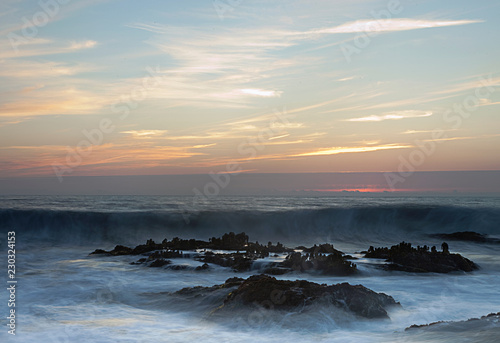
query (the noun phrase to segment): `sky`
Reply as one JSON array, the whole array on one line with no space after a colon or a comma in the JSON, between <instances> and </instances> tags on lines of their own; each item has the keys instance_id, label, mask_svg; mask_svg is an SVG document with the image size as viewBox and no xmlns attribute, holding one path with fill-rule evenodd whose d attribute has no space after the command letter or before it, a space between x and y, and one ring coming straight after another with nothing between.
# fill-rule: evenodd
<instances>
[{"instance_id":1,"label":"sky","mask_svg":"<svg viewBox=\"0 0 500 343\"><path fill-rule=\"evenodd\" d=\"M3 0L0 5L0 178L7 184L13 178L50 178L60 182L72 177L154 175L266 174L301 173L380 173L384 176L378 184L318 185L324 189L408 189L406 182L414 173L453 171L500 171L500 66L498 36L500 29L500 5L499 1L327 0L217 0L213 1L49 0L35 1Z\"/></svg>"}]
</instances>

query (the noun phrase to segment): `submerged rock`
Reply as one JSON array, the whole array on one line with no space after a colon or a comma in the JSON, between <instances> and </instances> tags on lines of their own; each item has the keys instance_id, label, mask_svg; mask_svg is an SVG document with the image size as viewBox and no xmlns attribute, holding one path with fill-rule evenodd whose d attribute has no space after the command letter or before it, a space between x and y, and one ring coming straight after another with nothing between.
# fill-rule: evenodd
<instances>
[{"instance_id":1,"label":"submerged rock","mask_svg":"<svg viewBox=\"0 0 500 343\"><path fill-rule=\"evenodd\" d=\"M205 263L201 266L199 266L195 268L195 272L196 271L208 270L210 268L208 264L206 263Z\"/></svg>"},{"instance_id":2,"label":"submerged rock","mask_svg":"<svg viewBox=\"0 0 500 343\"><path fill-rule=\"evenodd\" d=\"M446 240L463 241L482 243L500 243L500 239L491 238L486 235L481 234L476 232L468 231L463 231L461 232L457 232L449 234L441 233L428 235L431 237L446 239Z\"/></svg>"},{"instance_id":3,"label":"submerged rock","mask_svg":"<svg viewBox=\"0 0 500 343\"><path fill-rule=\"evenodd\" d=\"M130 248L125 246L120 245L116 245L114 249L110 251L106 251L102 249L97 249L89 255L96 255L100 254L108 256L131 255L130 254L132 253L133 249Z\"/></svg>"},{"instance_id":4,"label":"submerged rock","mask_svg":"<svg viewBox=\"0 0 500 343\"><path fill-rule=\"evenodd\" d=\"M390 248L375 248L371 247L365 254L365 258L381 258L390 263L383 267L388 270L397 270L401 271L423 273L428 272L443 273L447 273L455 271L459 271L470 272L479 268L475 263L459 254L453 254L449 253L447 243L442 244L443 252L438 252L434 246L430 252L428 246L413 248L410 243L403 242Z\"/></svg>"},{"instance_id":5,"label":"submerged rock","mask_svg":"<svg viewBox=\"0 0 500 343\"><path fill-rule=\"evenodd\" d=\"M183 289L173 294L178 296L197 297L207 297L216 292L220 292L221 289L227 289L227 293L222 305L213 310L210 315L228 314L237 316L244 309L255 309L273 311L285 311L289 313L300 313L306 308L313 305L331 305L360 317L373 319L378 318L388 318L387 309L393 306L401 306L392 297L382 293L377 293L361 285L352 285L345 283L331 285L319 284L303 280L289 281L281 280L265 275L254 275L245 280L238 278L229 279L223 284L210 287L195 287Z\"/></svg>"},{"instance_id":6,"label":"submerged rock","mask_svg":"<svg viewBox=\"0 0 500 343\"><path fill-rule=\"evenodd\" d=\"M160 258L159 259L155 259L152 263L147 266L149 267L161 267L166 265L171 264L171 261Z\"/></svg>"},{"instance_id":7,"label":"submerged rock","mask_svg":"<svg viewBox=\"0 0 500 343\"><path fill-rule=\"evenodd\" d=\"M185 297L203 297L221 289L226 289L228 294L232 288L236 288L243 283L244 279L236 277L234 277L226 280L224 284L219 285L215 285L210 287L197 286L193 287L187 287L173 293L171 294L173 295Z\"/></svg>"},{"instance_id":8,"label":"submerged rock","mask_svg":"<svg viewBox=\"0 0 500 343\"><path fill-rule=\"evenodd\" d=\"M470 330L470 326L475 326L476 328L479 326L486 326L491 328L491 324L496 324L497 327L500 327L500 312L496 313L491 313L487 315L480 318L472 318L465 321L445 321L433 322L428 324L418 325L413 325L405 329L405 331L410 331L420 329L429 330L444 331L448 330L455 331L465 331Z\"/></svg>"}]
</instances>

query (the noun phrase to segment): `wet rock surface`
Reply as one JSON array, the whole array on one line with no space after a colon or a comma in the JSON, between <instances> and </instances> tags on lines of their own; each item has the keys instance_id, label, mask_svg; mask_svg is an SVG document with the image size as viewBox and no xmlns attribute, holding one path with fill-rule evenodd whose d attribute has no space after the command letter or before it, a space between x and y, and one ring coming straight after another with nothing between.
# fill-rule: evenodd
<instances>
[{"instance_id":1,"label":"wet rock surface","mask_svg":"<svg viewBox=\"0 0 500 343\"><path fill-rule=\"evenodd\" d=\"M461 232L457 232L448 234L442 233L435 234L429 235L430 237L439 238L451 241L463 241L481 243L493 243L500 244L500 239L492 238L486 235L471 231L463 231Z\"/></svg>"},{"instance_id":2,"label":"wet rock surface","mask_svg":"<svg viewBox=\"0 0 500 343\"><path fill-rule=\"evenodd\" d=\"M197 267L196 270L208 270L208 264L214 264L232 269L237 272L242 272L251 270L254 261L268 257L270 254L287 253L288 255L284 261L271 264L265 272L275 276L295 271L308 272L316 271L328 275L350 275L356 272L356 265L348 261L342 252L337 250L330 244L315 245L309 248L299 247L295 249L288 248L278 242L274 245L271 241L266 245L248 241L248 237L245 233L235 234L231 232L219 238L211 237L208 242L194 239L184 240L176 237L169 241L165 239L160 243L156 243L151 239L144 244L132 248L117 244L113 250L108 251L101 249L96 249L91 255L117 256L124 255L141 255L148 256L130 264L143 264L153 267L160 267L170 263L165 259L185 258L191 255L182 252L188 250L201 250L193 259L204 263L203 266ZM169 266L170 270L181 270L181 267ZM296 252L296 249L302 250L304 253ZM211 250L220 250L216 254Z\"/></svg>"},{"instance_id":3,"label":"wet rock surface","mask_svg":"<svg viewBox=\"0 0 500 343\"><path fill-rule=\"evenodd\" d=\"M361 285L351 285L347 283L342 283L333 285L319 284L303 280L290 281L280 280L263 274L252 276L245 280L238 278L229 279L223 284L210 287L196 287L186 288L172 294L183 297L206 297L223 289L227 289L227 294L222 304L213 311L212 315L232 313L237 313L242 309L261 309L292 312L299 312L310 306L316 304L331 305L360 317L372 319L388 318L387 308L401 305L390 296L382 293L377 293Z\"/></svg>"},{"instance_id":4,"label":"wet rock surface","mask_svg":"<svg viewBox=\"0 0 500 343\"><path fill-rule=\"evenodd\" d=\"M405 331L431 330L439 330L466 331L470 329L469 326L491 326L491 324L495 324L496 327L500 328L500 312L496 313L491 313L487 315L483 316L479 318L473 318L463 321L443 321L435 322L427 324L419 325L413 325L405 329Z\"/></svg>"},{"instance_id":5,"label":"wet rock surface","mask_svg":"<svg viewBox=\"0 0 500 343\"><path fill-rule=\"evenodd\" d=\"M273 275L281 275L288 271L294 271L307 272L316 271L325 275L330 275L345 276L355 274L357 271L357 266L353 263L347 260L340 251L334 251L334 252L327 254L311 252L304 255L299 252L295 252L288 255L284 261L279 263L275 263L265 270L265 273Z\"/></svg>"},{"instance_id":6,"label":"wet rock surface","mask_svg":"<svg viewBox=\"0 0 500 343\"><path fill-rule=\"evenodd\" d=\"M479 268L475 263L459 254L453 254L449 252L447 243L443 243L442 246L443 251L439 252L434 246L429 250L428 246L413 248L410 243L403 242L390 248L385 247L381 248L376 248L370 247L365 254L365 258L376 258L385 259L388 264L384 265L384 269L421 273L433 272L436 273L447 273L457 271L470 272Z\"/></svg>"},{"instance_id":7,"label":"wet rock surface","mask_svg":"<svg viewBox=\"0 0 500 343\"><path fill-rule=\"evenodd\" d=\"M315 245L309 248L302 246L292 249L285 247L279 242L275 245L271 242L265 245L248 241L248 237L245 233L235 234L231 232L219 238L212 237L208 242L193 239L185 240L175 238L169 241L165 239L160 243L156 243L151 239L144 244L132 248L120 245L109 251L97 249L91 255L117 256L124 255L141 255L146 256L131 264L142 264L152 267L161 267L171 263L171 259L182 258L192 258L204 264L194 268L197 271L209 269L211 264L229 268L236 272L243 272L252 270L255 261L272 256L279 259L269 263L264 263L263 272L272 275L281 275L292 272L313 273L336 276L348 276L358 273L357 265L349 260L354 258L335 249L333 245L326 244ZM437 251L436 247L412 247L410 243L403 242L389 248L385 247L377 248L372 247L364 252L366 258L376 258L385 259L387 263L382 268L389 270L423 273L433 272L438 273L447 273L457 271L469 272L478 269L478 265L458 254L449 252L448 243L442 243L441 251ZM167 266L172 270L183 270L187 267L175 265ZM471 237L481 238L481 236L466 234ZM185 250L192 250L191 254Z\"/></svg>"}]
</instances>

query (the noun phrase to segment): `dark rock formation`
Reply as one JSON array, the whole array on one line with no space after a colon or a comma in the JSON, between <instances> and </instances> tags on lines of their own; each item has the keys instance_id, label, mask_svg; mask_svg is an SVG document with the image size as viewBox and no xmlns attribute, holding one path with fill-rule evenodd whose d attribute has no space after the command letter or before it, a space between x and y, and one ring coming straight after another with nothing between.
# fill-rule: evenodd
<instances>
[{"instance_id":1,"label":"dark rock formation","mask_svg":"<svg viewBox=\"0 0 500 343\"><path fill-rule=\"evenodd\" d=\"M210 268L208 264L206 263L205 263L201 266L199 266L194 269L197 271L208 270Z\"/></svg>"},{"instance_id":2,"label":"dark rock formation","mask_svg":"<svg viewBox=\"0 0 500 343\"><path fill-rule=\"evenodd\" d=\"M171 264L171 261L160 258L155 260L150 264L149 263L148 267L161 267L168 264Z\"/></svg>"},{"instance_id":3,"label":"dark rock formation","mask_svg":"<svg viewBox=\"0 0 500 343\"><path fill-rule=\"evenodd\" d=\"M130 255L132 253L133 249L121 245L117 245L114 249L110 251L106 251L101 249L96 249L93 253L92 251L91 255L96 255L100 254L110 256L126 255Z\"/></svg>"},{"instance_id":4,"label":"dark rock formation","mask_svg":"<svg viewBox=\"0 0 500 343\"><path fill-rule=\"evenodd\" d=\"M401 306L393 298L385 294L373 292L361 285L352 286L347 283L333 285L319 284L303 280L289 281L280 280L266 275L254 275L245 280L237 278L229 279L224 284L210 287L201 287L185 288L173 294L178 296L197 297L206 297L222 289L227 289L227 295L222 304L212 312L213 315L227 313L236 315L240 309L248 309L261 308L290 312L299 312L309 305L318 304L331 305L361 317L368 318L388 318L387 309L392 306Z\"/></svg>"},{"instance_id":5,"label":"dark rock formation","mask_svg":"<svg viewBox=\"0 0 500 343\"><path fill-rule=\"evenodd\" d=\"M160 243L155 243L151 238L145 244L139 245L134 248L126 247L118 244L113 250L109 251L98 249L91 253L95 255L101 254L110 256L125 255L138 255L160 250L167 251L193 250L202 249L227 250L245 251L250 254L254 254L263 257L268 256L270 252L291 252L294 250L284 247L279 241L275 246L270 241L267 246L257 243L252 243L248 241L248 237L244 232L237 234L231 232L224 235L220 238L213 237L206 241L191 239L186 240L175 237L169 242L166 238Z\"/></svg>"},{"instance_id":6,"label":"dark rock formation","mask_svg":"<svg viewBox=\"0 0 500 343\"><path fill-rule=\"evenodd\" d=\"M319 246L314 246L311 248L305 248L301 250L310 252L305 254L298 252L294 252L288 255L283 262L273 264L263 272L273 275L279 275L283 274L287 271L297 271L304 272L317 271L326 275L335 275L342 276L351 275L357 272L357 268L355 264L347 260L343 253L333 248L332 244L323 244Z\"/></svg>"},{"instance_id":7,"label":"dark rock formation","mask_svg":"<svg viewBox=\"0 0 500 343\"><path fill-rule=\"evenodd\" d=\"M434 234L428 235L431 237L449 240L456 241L464 241L482 243L500 243L500 239L490 238L485 235L478 233L470 231L465 231L461 232L457 232L449 234L440 233L438 234Z\"/></svg>"},{"instance_id":8,"label":"dark rock formation","mask_svg":"<svg viewBox=\"0 0 500 343\"><path fill-rule=\"evenodd\" d=\"M234 278L227 279L224 284L211 286L212 287L205 287L201 286L189 287L184 288L176 292L172 293L173 295L185 297L203 297L212 293L217 290L226 289L228 294L232 289L234 289L243 283L244 279L236 277L232 277Z\"/></svg>"},{"instance_id":9,"label":"dark rock formation","mask_svg":"<svg viewBox=\"0 0 500 343\"><path fill-rule=\"evenodd\" d=\"M313 270L317 270L324 274L331 275L349 275L354 274L357 270L356 265L345 259L341 253L337 251L337 252L326 255L318 253L314 253L303 255L297 252L288 255L285 261L281 263L281 266L289 268L293 270L304 272Z\"/></svg>"},{"instance_id":10,"label":"dark rock formation","mask_svg":"<svg viewBox=\"0 0 500 343\"><path fill-rule=\"evenodd\" d=\"M229 267L238 272L250 270L253 262L256 258L246 253L215 254L211 252L207 252L202 256L195 258L199 261L206 263L211 263L219 265L225 267Z\"/></svg>"},{"instance_id":11,"label":"dark rock formation","mask_svg":"<svg viewBox=\"0 0 500 343\"><path fill-rule=\"evenodd\" d=\"M315 244L312 248L301 247L303 251L303 252L307 253L318 254L338 253L342 254L342 252L335 249L332 244L321 244L318 246Z\"/></svg>"},{"instance_id":12,"label":"dark rock formation","mask_svg":"<svg viewBox=\"0 0 500 343\"><path fill-rule=\"evenodd\" d=\"M493 323L500 323L500 312L496 313L491 313L487 315L480 318L472 318L465 321L455 321L457 322L449 321L443 321L435 322L427 324L419 325L412 325L404 330L407 331L417 329L427 329L431 328L442 329L448 327L446 326L453 327L455 331L457 326L467 326L468 323L480 321L484 322L484 324Z\"/></svg>"},{"instance_id":13,"label":"dark rock formation","mask_svg":"<svg viewBox=\"0 0 500 343\"><path fill-rule=\"evenodd\" d=\"M385 269L412 272L425 272L446 273L456 271L462 271L469 272L478 269L477 265L468 259L458 254L450 254L448 250L448 245L443 242L443 251L439 252L433 247L430 252L428 246L414 248L408 243L403 242L398 245L394 245L390 249L386 247L382 248L376 248L371 247L364 255L368 258L380 258L385 259L390 264L384 265Z\"/></svg>"}]
</instances>

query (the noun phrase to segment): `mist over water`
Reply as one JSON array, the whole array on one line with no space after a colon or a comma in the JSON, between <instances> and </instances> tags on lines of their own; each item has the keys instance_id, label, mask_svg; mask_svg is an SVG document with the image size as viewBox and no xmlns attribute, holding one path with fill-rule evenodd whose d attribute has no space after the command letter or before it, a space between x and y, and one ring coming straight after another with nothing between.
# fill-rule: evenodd
<instances>
[{"instance_id":1,"label":"mist over water","mask_svg":"<svg viewBox=\"0 0 500 343\"><path fill-rule=\"evenodd\" d=\"M498 326L484 327L479 322L461 326L461 333L456 327L403 331L409 325L443 321L459 321L500 311L499 285L500 281L500 245L449 241L450 249L476 262L482 268L472 273L424 274L385 271L375 267L374 262L362 258L355 261L361 273L355 276L339 277L294 273L276 277L280 279L306 279L313 282L332 284L342 282L361 284L375 291L391 295L403 308L389 312L390 320L371 321L355 319L335 309L321 308L300 315L257 313L215 320L207 315L218 299L197 300L189 303L173 301L166 293L194 286L213 286L235 276L244 278L260 272L259 265L247 273L236 273L227 268L214 266L208 271L198 272L193 269L203 263L187 259L174 259L172 263L188 265L185 271L129 265L141 256L88 256L96 248L112 249L116 244L138 245L150 238L159 241L175 237L207 239L230 231L247 233L253 242L279 241L290 247L328 242L350 255L373 246L389 246L403 241L440 247L441 240L428 237L429 233L448 233L468 230L499 237L500 203L499 198L449 198L343 197L321 198L222 197L194 209L188 197L6 197L0 198L0 226L2 246L6 247L6 232L15 230L17 235L18 321L16 338L7 334L7 306L2 306L0 341L45 342L184 342L198 340L209 342L273 342L294 340L328 342L493 342L498 336ZM4 289L0 297L8 299Z\"/></svg>"}]
</instances>

